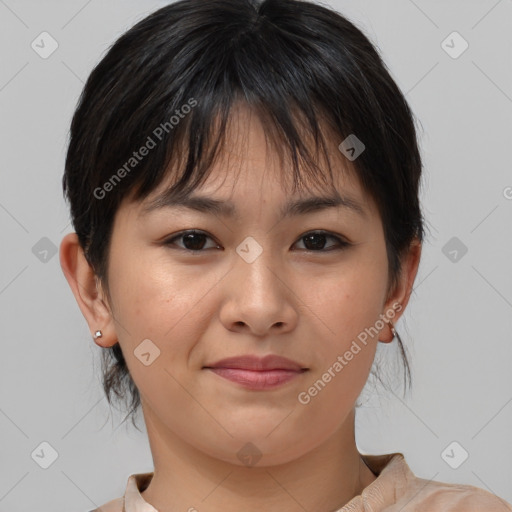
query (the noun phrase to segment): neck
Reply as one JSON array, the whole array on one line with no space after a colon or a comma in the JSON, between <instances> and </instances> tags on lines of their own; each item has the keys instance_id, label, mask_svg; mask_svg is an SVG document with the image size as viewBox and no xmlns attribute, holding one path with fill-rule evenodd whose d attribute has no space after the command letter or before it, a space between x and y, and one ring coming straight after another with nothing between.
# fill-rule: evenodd
<instances>
[{"instance_id":1,"label":"neck","mask_svg":"<svg viewBox=\"0 0 512 512\"><path fill-rule=\"evenodd\" d=\"M210 512L225 512L233 510L249 510L247 503L251 504L250 510L280 511L313 510L320 512L330 512L338 510L377 478L362 460L355 444L354 429L355 412L353 408L339 429L324 442L305 454L283 463L269 466L260 462L251 467L231 463L212 457L188 443L167 428L153 415L148 407L143 407L145 420L154 463L154 475L148 487L141 493L144 499L160 512L167 512L203 510Z\"/></svg>"}]
</instances>

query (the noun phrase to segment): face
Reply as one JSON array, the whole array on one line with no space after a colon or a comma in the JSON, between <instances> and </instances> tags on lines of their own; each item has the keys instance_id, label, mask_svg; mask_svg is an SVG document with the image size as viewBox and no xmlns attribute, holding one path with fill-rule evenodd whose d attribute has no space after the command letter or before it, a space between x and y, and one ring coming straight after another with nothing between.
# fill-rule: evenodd
<instances>
[{"instance_id":1,"label":"face","mask_svg":"<svg viewBox=\"0 0 512 512\"><path fill-rule=\"evenodd\" d=\"M290 200L300 200L320 195L331 195L332 188L312 187L292 195L280 178L279 165L268 156L263 129L255 117L240 112L241 123L230 134L229 150L216 164L206 182L192 196L232 203L236 215L200 211L185 207L166 207L144 213L144 206L168 186L164 184L142 203L123 202L115 218L109 258L109 282L114 333L119 341L131 375L140 392L145 415L150 414L173 437L191 445L214 458L241 465L238 452L249 440L271 465L288 462L314 449L341 429L366 381L373 361L380 332L387 332L379 320L394 302L387 297L388 265L382 224L374 203L365 195L339 152L335 190L359 204L362 211L338 205L281 217L281 211ZM206 369L221 359L249 355L263 357L271 354L286 357L306 371L273 373L290 379L266 388L227 379L225 373ZM248 129L240 139L241 125ZM196 235L182 233L194 229ZM373 327L370 335L361 333Z\"/></svg>"}]
</instances>

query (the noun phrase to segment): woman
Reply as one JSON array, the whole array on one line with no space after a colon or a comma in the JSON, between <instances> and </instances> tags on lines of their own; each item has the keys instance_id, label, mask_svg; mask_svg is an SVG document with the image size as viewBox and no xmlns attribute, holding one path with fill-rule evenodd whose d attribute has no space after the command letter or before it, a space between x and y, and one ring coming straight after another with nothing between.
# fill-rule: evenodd
<instances>
[{"instance_id":1,"label":"woman","mask_svg":"<svg viewBox=\"0 0 512 512\"><path fill-rule=\"evenodd\" d=\"M406 356L394 326L407 306L418 268L424 234L418 195L422 167L411 110L372 44L352 23L327 7L295 0L182 0L156 11L120 37L89 77L73 119L63 184L76 232L64 236L60 250L61 265L96 343L106 351L104 385L107 395L128 393L132 413L142 406L155 468L153 472L130 475L125 495L96 509L103 512L143 512L256 510L367 511L425 511L512 510L510 505L483 489L417 479L401 454L363 455L356 449L354 425L356 401L368 378L378 343L397 342Z\"/></svg>"}]
</instances>

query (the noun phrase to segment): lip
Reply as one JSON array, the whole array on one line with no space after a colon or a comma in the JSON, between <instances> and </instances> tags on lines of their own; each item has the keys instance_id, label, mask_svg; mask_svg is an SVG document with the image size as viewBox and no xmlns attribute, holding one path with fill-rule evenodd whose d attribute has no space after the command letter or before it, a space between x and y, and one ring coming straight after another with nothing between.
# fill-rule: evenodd
<instances>
[{"instance_id":1,"label":"lip","mask_svg":"<svg viewBox=\"0 0 512 512\"><path fill-rule=\"evenodd\" d=\"M209 370L223 378L236 383L248 389L257 390L272 389L281 386L297 377L308 370L308 368L303 368L299 363L283 357L275 355L269 355L262 358L250 355L235 357L224 359L202 368Z\"/></svg>"},{"instance_id":2,"label":"lip","mask_svg":"<svg viewBox=\"0 0 512 512\"><path fill-rule=\"evenodd\" d=\"M220 360L212 364L208 364L203 368L226 368L246 370L257 371L284 370L299 372L306 370L301 364L290 359L280 356L271 354L264 357L260 357L252 355L246 355L228 358Z\"/></svg>"}]
</instances>

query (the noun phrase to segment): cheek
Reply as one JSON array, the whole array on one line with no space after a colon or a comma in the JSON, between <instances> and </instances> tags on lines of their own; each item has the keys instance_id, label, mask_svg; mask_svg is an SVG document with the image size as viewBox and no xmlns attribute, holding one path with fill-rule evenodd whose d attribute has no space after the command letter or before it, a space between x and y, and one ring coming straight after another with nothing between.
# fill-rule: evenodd
<instances>
[{"instance_id":1,"label":"cheek","mask_svg":"<svg viewBox=\"0 0 512 512\"><path fill-rule=\"evenodd\" d=\"M303 291L308 307L303 314L309 316L314 327L310 333L313 339L311 345L315 347L315 359L317 366L307 383L311 388L305 389L304 402L308 402L315 414L322 414L321 405L337 404L336 416L351 407L359 395L366 382L374 359L377 346L380 324L378 324L387 284L386 262L369 262L360 257L360 260L335 271L321 280L313 292Z\"/></svg>"},{"instance_id":2,"label":"cheek","mask_svg":"<svg viewBox=\"0 0 512 512\"><path fill-rule=\"evenodd\" d=\"M113 265L113 270L111 276L111 287L119 314L141 334L142 330L146 336L152 335L157 336L170 329L177 323L178 319L185 316L194 309L194 305L198 300L198 295L202 289L204 294L204 283L198 277L197 272L193 275L173 269L160 258L153 258L147 257L126 257L117 265Z\"/></svg>"},{"instance_id":3,"label":"cheek","mask_svg":"<svg viewBox=\"0 0 512 512\"><path fill-rule=\"evenodd\" d=\"M186 270L172 269L168 263L159 257L152 260L148 258L126 258L113 268L110 281L112 294L116 309L115 316L117 333L130 370L136 380L141 370L141 361L137 359L137 349L144 340L151 340L160 352L154 363L155 367L169 368L176 367L178 371L186 370L186 361L197 340L205 329L208 318L208 290L213 289L222 276L215 273L200 273L199 267L192 267ZM184 360L185 364L174 364L179 360Z\"/></svg>"},{"instance_id":4,"label":"cheek","mask_svg":"<svg viewBox=\"0 0 512 512\"><path fill-rule=\"evenodd\" d=\"M308 282L304 282L301 288L301 298L305 305L304 314L311 316L327 338L335 340L335 344L338 349L355 337L363 330L375 324L378 319L384 304L387 280L385 263L367 262L362 258L349 265L335 269L330 273L315 277L310 282L315 286L308 286Z\"/></svg>"},{"instance_id":5,"label":"cheek","mask_svg":"<svg viewBox=\"0 0 512 512\"><path fill-rule=\"evenodd\" d=\"M181 389L178 383L183 381L187 371L187 360L204 322L200 299L206 290L198 281L177 272L162 271L162 266L145 264L136 266L127 261L123 268L119 267L112 276L114 283L112 294L117 306L116 323L116 330L129 372L139 391L147 402L150 396L152 405L158 408L157 403L165 410L170 401L178 408L185 408L187 404L187 396Z\"/></svg>"},{"instance_id":6,"label":"cheek","mask_svg":"<svg viewBox=\"0 0 512 512\"><path fill-rule=\"evenodd\" d=\"M375 356L378 338L378 329L374 328L379 318L384 293L385 279L377 272L368 272L364 277L358 272L347 272L341 279L326 281L323 292L314 296L315 306L313 320L315 325L313 329L314 339L310 345L314 347L315 360L317 364L298 397L299 407L304 407L308 417L322 418L326 429L335 429L352 408L365 385Z\"/></svg>"}]
</instances>

